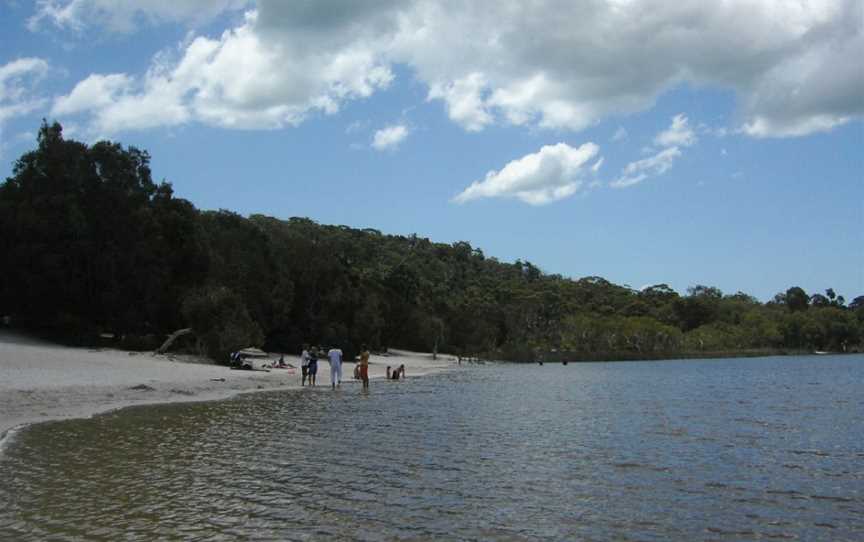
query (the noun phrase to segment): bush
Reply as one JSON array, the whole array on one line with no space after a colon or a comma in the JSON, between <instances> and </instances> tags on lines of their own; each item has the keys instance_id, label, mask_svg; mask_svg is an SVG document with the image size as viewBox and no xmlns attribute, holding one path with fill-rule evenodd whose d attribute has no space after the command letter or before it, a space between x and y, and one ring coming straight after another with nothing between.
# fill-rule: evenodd
<instances>
[{"instance_id":1,"label":"bush","mask_svg":"<svg viewBox=\"0 0 864 542\"><path fill-rule=\"evenodd\" d=\"M231 352L249 346L261 345L264 337L260 328L251 318L241 297L226 287L208 287L194 291L185 298L182 307L182 313L186 321L198 337L199 351L214 360L227 364Z\"/></svg>"}]
</instances>

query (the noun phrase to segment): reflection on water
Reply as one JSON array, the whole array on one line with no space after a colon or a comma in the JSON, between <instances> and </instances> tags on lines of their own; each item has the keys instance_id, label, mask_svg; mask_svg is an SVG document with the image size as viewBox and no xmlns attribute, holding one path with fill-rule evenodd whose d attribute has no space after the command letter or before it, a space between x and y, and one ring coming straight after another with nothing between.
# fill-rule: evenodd
<instances>
[{"instance_id":1,"label":"reflection on water","mask_svg":"<svg viewBox=\"0 0 864 542\"><path fill-rule=\"evenodd\" d=\"M336 392L326 389L254 394L220 402L134 408L86 420L42 424L21 432L0 457L0 540L104 540L349 539L648 540L739 539L862 540L864 532L864 357L810 358L526 366L490 366L398 382L374 382L369 394L352 385Z\"/></svg>"}]
</instances>

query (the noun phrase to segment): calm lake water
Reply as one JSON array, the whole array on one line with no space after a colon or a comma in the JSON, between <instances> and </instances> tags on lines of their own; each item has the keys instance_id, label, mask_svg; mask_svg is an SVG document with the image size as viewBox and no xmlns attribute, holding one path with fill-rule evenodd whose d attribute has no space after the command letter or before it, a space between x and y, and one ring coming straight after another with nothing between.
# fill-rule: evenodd
<instances>
[{"instance_id":1,"label":"calm lake water","mask_svg":"<svg viewBox=\"0 0 864 542\"><path fill-rule=\"evenodd\" d=\"M755 539L864 540L864 356L815 357L530 366L488 365L399 382L373 382L369 394L352 384L337 392L325 389L252 394L221 402L133 408L85 420L40 424L18 434L0 457L0 540L296 540L341 539L378 540L745 540Z\"/></svg>"}]
</instances>

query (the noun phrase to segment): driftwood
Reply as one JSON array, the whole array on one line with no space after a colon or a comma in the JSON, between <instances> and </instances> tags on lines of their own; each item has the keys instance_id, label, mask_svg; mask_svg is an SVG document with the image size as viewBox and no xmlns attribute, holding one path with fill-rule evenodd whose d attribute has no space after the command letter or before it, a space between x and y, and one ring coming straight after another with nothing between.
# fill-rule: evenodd
<instances>
[{"instance_id":1,"label":"driftwood","mask_svg":"<svg viewBox=\"0 0 864 542\"><path fill-rule=\"evenodd\" d=\"M154 355L159 354L164 354L174 341L181 336L189 334L193 332L192 328L185 328L176 331L170 335L162 345L155 351L154 350Z\"/></svg>"}]
</instances>

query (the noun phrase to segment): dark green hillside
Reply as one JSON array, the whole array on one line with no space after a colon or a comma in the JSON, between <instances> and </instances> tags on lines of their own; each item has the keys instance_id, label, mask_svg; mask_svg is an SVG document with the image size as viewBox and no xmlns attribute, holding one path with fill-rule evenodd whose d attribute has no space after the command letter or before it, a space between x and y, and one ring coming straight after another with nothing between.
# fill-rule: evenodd
<instances>
[{"instance_id":1,"label":"dark green hillside","mask_svg":"<svg viewBox=\"0 0 864 542\"><path fill-rule=\"evenodd\" d=\"M864 335L864 296L848 304L831 289L811 296L796 286L764 304L743 293L725 295L714 287L693 286L684 297L662 284L638 292L594 276L576 280L545 274L529 262L502 263L465 242L443 245L418 236L390 236L374 230L322 225L301 217L283 220L257 215L246 218L228 211L198 211L187 201L174 197L170 183L153 183L147 152L103 141L90 146L63 138L59 123L41 126L38 149L24 154L16 163L13 176L0 186L0 264L4 270L0 291L0 315L10 315L14 324L70 341L88 343L105 333L116 335L127 348L154 348L169 333L184 326L195 329L196 347L218 360L237 347L259 344L273 351L297 351L301 342L341 345L350 354L364 342L375 348L395 347L512 359L637 359L717 354L752 354L789 351L837 351L861 349Z\"/></svg>"}]
</instances>

